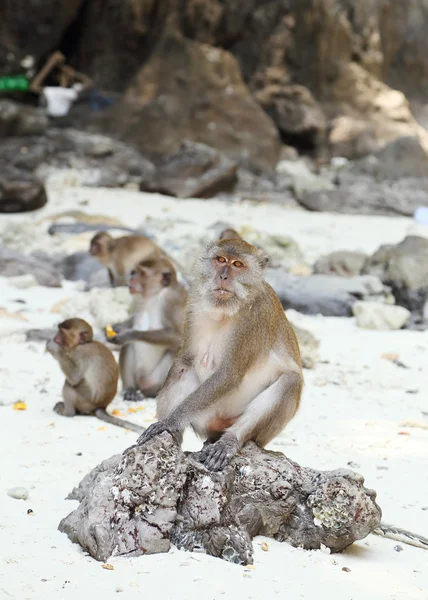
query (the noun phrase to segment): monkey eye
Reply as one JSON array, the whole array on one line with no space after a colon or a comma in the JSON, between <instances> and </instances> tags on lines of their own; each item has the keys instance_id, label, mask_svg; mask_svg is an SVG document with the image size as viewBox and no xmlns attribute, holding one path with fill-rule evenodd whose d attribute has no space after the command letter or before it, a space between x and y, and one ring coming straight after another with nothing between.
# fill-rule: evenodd
<instances>
[{"instance_id":1,"label":"monkey eye","mask_svg":"<svg viewBox=\"0 0 428 600\"><path fill-rule=\"evenodd\" d=\"M223 263L227 262L226 261L226 258L221 256L217 256L216 258L218 262Z\"/></svg>"},{"instance_id":2,"label":"monkey eye","mask_svg":"<svg viewBox=\"0 0 428 600\"><path fill-rule=\"evenodd\" d=\"M238 268L240 268L244 267L244 264L240 261L235 261L233 262L233 266L234 266Z\"/></svg>"}]
</instances>

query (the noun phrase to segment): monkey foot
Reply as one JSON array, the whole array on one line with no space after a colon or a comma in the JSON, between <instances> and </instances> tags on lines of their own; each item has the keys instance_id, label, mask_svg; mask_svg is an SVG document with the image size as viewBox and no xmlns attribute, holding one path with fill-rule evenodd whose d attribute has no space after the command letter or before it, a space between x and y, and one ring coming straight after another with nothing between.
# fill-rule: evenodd
<instances>
[{"instance_id":1,"label":"monkey foot","mask_svg":"<svg viewBox=\"0 0 428 600\"><path fill-rule=\"evenodd\" d=\"M137 440L137 444L141 445L145 443L154 437L166 431L175 439L178 445L182 444L181 443L181 435L175 430L163 421L159 421L154 423L147 428Z\"/></svg>"},{"instance_id":2,"label":"monkey foot","mask_svg":"<svg viewBox=\"0 0 428 600\"><path fill-rule=\"evenodd\" d=\"M128 388L123 391L123 397L125 401L132 402L136 402L145 399L145 397L142 391L138 389Z\"/></svg>"},{"instance_id":3,"label":"monkey foot","mask_svg":"<svg viewBox=\"0 0 428 600\"><path fill-rule=\"evenodd\" d=\"M224 436L217 441L203 448L197 455L197 459L204 464L207 469L211 471L219 471L225 468L238 451L238 443L235 437L228 437Z\"/></svg>"},{"instance_id":4,"label":"monkey foot","mask_svg":"<svg viewBox=\"0 0 428 600\"><path fill-rule=\"evenodd\" d=\"M65 407L64 402L57 402L55 405L53 410L58 414L63 415Z\"/></svg>"}]
</instances>

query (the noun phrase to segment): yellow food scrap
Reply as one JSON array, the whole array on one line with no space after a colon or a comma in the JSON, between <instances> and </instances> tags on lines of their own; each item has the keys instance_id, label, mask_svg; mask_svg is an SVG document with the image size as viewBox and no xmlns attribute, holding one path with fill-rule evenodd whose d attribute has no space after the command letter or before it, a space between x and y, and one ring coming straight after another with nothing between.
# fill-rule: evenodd
<instances>
[{"instance_id":1,"label":"yellow food scrap","mask_svg":"<svg viewBox=\"0 0 428 600\"><path fill-rule=\"evenodd\" d=\"M103 569L108 570L114 570L114 566L113 565L106 563L108 564L103 564L101 565Z\"/></svg>"},{"instance_id":2,"label":"yellow food scrap","mask_svg":"<svg viewBox=\"0 0 428 600\"><path fill-rule=\"evenodd\" d=\"M110 338L116 336L116 332L113 329L111 325L107 325L105 328L105 330L107 338Z\"/></svg>"},{"instance_id":3,"label":"yellow food scrap","mask_svg":"<svg viewBox=\"0 0 428 600\"><path fill-rule=\"evenodd\" d=\"M400 355L396 352L386 352L381 355L381 358L388 360L393 362L394 361L398 360L399 356Z\"/></svg>"},{"instance_id":4,"label":"yellow food scrap","mask_svg":"<svg viewBox=\"0 0 428 600\"><path fill-rule=\"evenodd\" d=\"M18 401L13 404L13 409L16 410L26 410L27 408L27 406L25 402L21 401Z\"/></svg>"},{"instance_id":5,"label":"yellow food scrap","mask_svg":"<svg viewBox=\"0 0 428 600\"><path fill-rule=\"evenodd\" d=\"M112 415L121 417L125 416L124 413L122 413L119 409L115 409L112 411Z\"/></svg>"},{"instance_id":6,"label":"yellow food scrap","mask_svg":"<svg viewBox=\"0 0 428 600\"><path fill-rule=\"evenodd\" d=\"M103 426L102 426L98 428L98 431L105 431L106 428Z\"/></svg>"},{"instance_id":7,"label":"yellow food scrap","mask_svg":"<svg viewBox=\"0 0 428 600\"><path fill-rule=\"evenodd\" d=\"M265 542L264 542L260 545L262 550L266 552L269 550L269 547L267 543Z\"/></svg>"},{"instance_id":8,"label":"yellow food scrap","mask_svg":"<svg viewBox=\"0 0 428 600\"><path fill-rule=\"evenodd\" d=\"M146 408L142 406L139 406L135 407L130 407L128 408L128 412L132 414L138 412L146 410L144 409Z\"/></svg>"}]
</instances>

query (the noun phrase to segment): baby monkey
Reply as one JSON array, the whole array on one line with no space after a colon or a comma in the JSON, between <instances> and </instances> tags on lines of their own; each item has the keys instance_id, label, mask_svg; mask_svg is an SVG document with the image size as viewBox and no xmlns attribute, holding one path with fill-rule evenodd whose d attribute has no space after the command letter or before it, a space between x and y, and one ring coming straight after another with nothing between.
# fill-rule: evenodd
<instances>
[{"instance_id":1,"label":"baby monkey","mask_svg":"<svg viewBox=\"0 0 428 600\"><path fill-rule=\"evenodd\" d=\"M262 273L268 259L262 251L235 236L234 231L231 237L209 244L200 260L189 299L181 348L168 375L165 385L157 396L157 414L160 421L150 426L137 441L143 444L153 436L168 430L180 443L184 429L190 425L206 441L199 457L209 470L222 470L249 439L264 446L280 433L295 414L299 406L303 382L300 354L296 336L273 289L264 280Z\"/></svg>"},{"instance_id":2,"label":"baby monkey","mask_svg":"<svg viewBox=\"0 0 428 600\"><path fill-rule=\"evenodd\" d=\"M54 411L63 416L72 417L78 414L86 415L93 414L98 418L106 422L141 433L144 429L132 423L115 417L107 413L105 409L109 405L116 395L119 374L116 362L111 352L102 344L93 340L93 329L84 319L72 318L64 321L58 325L58 331L53 339L47 342L46 349L58 362L65 376L65 380L62 393L64 401L56 403Z\"/></svg>"}]
</instances>

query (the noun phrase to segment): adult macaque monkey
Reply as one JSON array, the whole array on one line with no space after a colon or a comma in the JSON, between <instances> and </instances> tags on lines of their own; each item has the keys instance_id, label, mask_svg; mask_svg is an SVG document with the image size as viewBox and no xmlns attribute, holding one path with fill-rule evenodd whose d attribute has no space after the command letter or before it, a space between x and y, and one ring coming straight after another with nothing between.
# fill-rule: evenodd
<instances>
[{"instance_id":1,"label":"adult macaque monkey","mask_svg":"<svg viewBox=\"0 0 428 600\"><path fill-rule=\"evenodd\" d=\"M157 413L160 421L150 426L137 441L141 444L164 431L168 431L181 443L183 431L188 426L192 426L196 433L207 440L198 456L209 470L222 470L248 439L264 446L280 433L298 410L303 383L300 354L296 336L273 289L263 279L263 271L267 258L262 251L240 239L226 239L209 244L205 253L199 262L199 270L190 295L182 347L171 369L164 387L157 396Z\"/></svg>"},{"instance_id":2,"label":"adult macaque monkey","mask_svg":"<svg viewBox=\"0 0 428 600\"><path fill-rule=\"evenodd\" d=\"M116 362L111 352L102 344L93 340L93 332L91 326L84 320L77 318L72 318L66 320L58 325L58 331L53 339L47 342L46 349L58 362L66 378L63 387L63 402L58 402L53 409L62 416L72 417L78 414L86 415L93 414L98 418L112 424L141 433L145 429L132 423L115 417L107 413L105 409L114 398L116 394L119 374Z\"/></svg>"},{"instance_id":3,"label":"adult macaque monkey","mask_svg":"<svg viewBox=\"0 0 428 600\"><path fill-rule=\"evenodd\" d=\"M136 235L123 236L115 239L106 232L99 232L91 239L89 253L94 256L108 269L111 285L114 286L127 285L127 281L129 274L139 262L143 260L160 258L162 251L157 244L147 237Z\"/></svg>"},{"instance_id":4,"label":"adult macaque monkey","mask_svg":"<svg viewBox=\"0 0 428 600\"><path fill-rule=\"evenodd\" d=\"M133 317L127 322L113 325L113 329L119 333L115 337L109 337L109 342L123 346L120 352L119 365L125 400L134 401L146 396L155 396L164 383L181 343L184 315L184 308L188 294L178 281L174 267L168 259L163 257L159 259L140 262L131 275L129 282L130 293L135 296Z\"/></svg>"}]
</instances>

